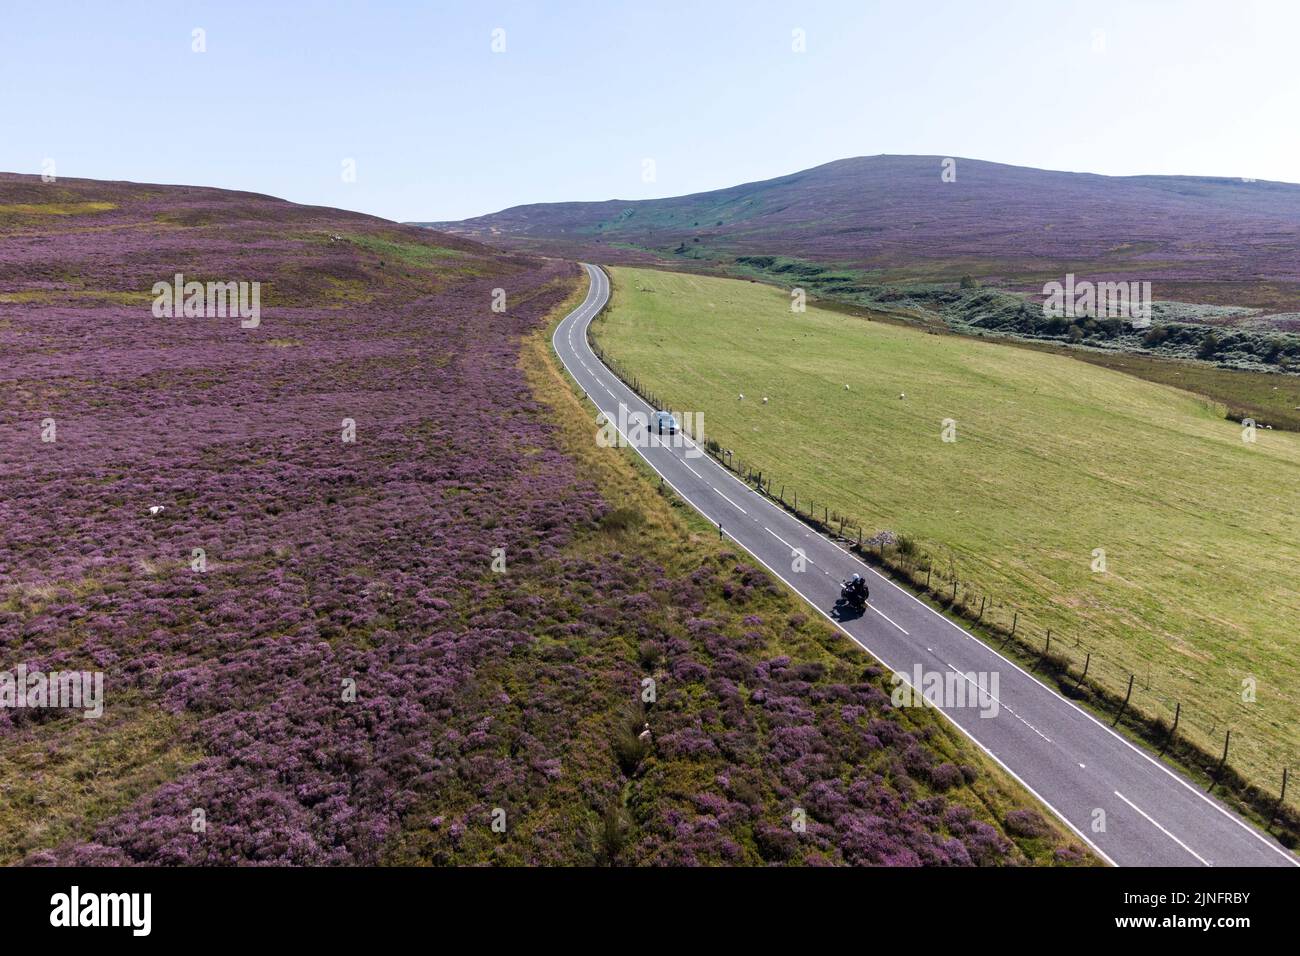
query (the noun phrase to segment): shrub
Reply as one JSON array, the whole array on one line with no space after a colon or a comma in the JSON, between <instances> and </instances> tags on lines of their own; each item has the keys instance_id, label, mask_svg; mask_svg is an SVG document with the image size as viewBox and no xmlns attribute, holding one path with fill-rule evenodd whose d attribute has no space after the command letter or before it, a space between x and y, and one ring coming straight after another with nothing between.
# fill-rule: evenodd
<instances>
[{"instance_id":1,"label":"shrub","mask_svg":"<svg viewBox=\"0 0 1300 956\"><path fill-rule=\"evenodd\" d=\"M1049 826L1037 811L1029 808L1012 810L1006 815L1006 830L1013 835L1027 838L1031 838L1043 836L1050 832Z\"/></svg>"},{"instance_id":2,"label":"shrub","mask_svg":"<svg viewBox=\"0 0 1300 956\"><path fill-rule=\"evenodd\" d=\"M606 865L614 865L628 842L632 824L626 810L619 804L611 800L604 813L599 824L597 844L599 859Z\"/></svg>"},{"instance_id":3,"label":"shrub","mask_svg":"<svg viewBox=\"0 0 1300 956\"><path fill-rule=\"evenodd\" d=\"M662 648L657 641L647 640L640 643L638 647L638 660L644 670L653 670L662 659L663 655Z\"/></svg>"},{"instance_id":4,"label":"shrub","mask_svg":"<svg viewBox=\"0 0 1300 956\"><path fill-rule=\"evenodd\" d=\"M600 518L599 523L601 530L611 533L622 533L641 526L645 521L644 515L637 509L633 507L620 507L607 512Z\"/></svg>"},{"instance_id":5,"label":"shrub","mask_svg":"<svg viewBox=\"0 0 1300 956\"><path fill-rule=\"evenodd\" d=\"M1197 350L1197 357L1206 360L1213 359L1218 353L1222 347L1220 337L1212 330L1205 333L1201 340Z\"/></svg>"},{"instance_id":6,"label":"shrub","mask_svg":"<svg viewBox=\"0 0 1300 956\"><path fill-rule=\"evenodd\" d=\"M965 778L962 772L957 766L945 762L929 769L928 774L931 785L938 791L943 792L962 784Z\"/></svg>"},{"instance_id":7,"label":"shrub","mask_svg":"<svg viewBox=\"0 0 1300 956\"><path fill-rule=\"evenodd\" d=\"M634 776L638 768L649 752L649 745L648 741L641 739L638 734L623 726L616 731L612 745L615 757L624 775L630 778Z\"/></svg>"}]
</instances>

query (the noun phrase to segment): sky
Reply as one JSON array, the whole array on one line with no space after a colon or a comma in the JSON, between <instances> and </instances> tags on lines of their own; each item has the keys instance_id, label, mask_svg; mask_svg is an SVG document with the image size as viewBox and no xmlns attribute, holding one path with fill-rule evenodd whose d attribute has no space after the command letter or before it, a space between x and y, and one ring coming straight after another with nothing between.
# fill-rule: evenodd
<instances>
[{"instance_id":1,"label":"sky","mask_svg":"<svg viewBox=\"0 0 1300 956\"><path fill-rule=\"evenodd\" d=\"M647 198L678 195L774 177L841 158L882 153L929 154L1116 175L1153 173L1232 176L1300 182L1300 77L1294 66L1300 7L1294 0L1095 0L855 0L784 2L726 0L493 3L422 0L93 2L0 0L0 170L40 174L49 160L58 176L233 187L410 222L460 219L530 202Z\"/></svg>"}]
</instances>

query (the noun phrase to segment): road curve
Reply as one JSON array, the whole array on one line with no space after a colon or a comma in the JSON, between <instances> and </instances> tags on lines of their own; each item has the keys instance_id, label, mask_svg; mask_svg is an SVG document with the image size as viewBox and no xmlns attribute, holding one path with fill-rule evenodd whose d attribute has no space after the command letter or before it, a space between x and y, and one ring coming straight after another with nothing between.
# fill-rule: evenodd
<instances>
[{"instance_id":1,"label":"road curve","mask_svg":"<svg viewBox=\"0 0 1300 956\"><path fill-rule=\"evenodd\" d=\"M578 386L658 474L685 500L852 639L894 672L949 675L960 685L963 675L997 675L998 685L982 696L972 691L963 706L940 706L946 716L1106 860L1120 866L1297 866L1300 860L1181 776L1024 671L977 638L751 489L687 439L675 444L626 423L635 412L648 417L654 412L595 356L587 341L587 327L609 299L609 281L602 269L584 263L590 284L585 302L558 324L552 340L556 353ZM839 582L856 571L869 578L871 602L865 615L840 621L829 615L839 593ZM804 554L804 570L796 571L796 548Z\"/></svg>"}]
</instances>

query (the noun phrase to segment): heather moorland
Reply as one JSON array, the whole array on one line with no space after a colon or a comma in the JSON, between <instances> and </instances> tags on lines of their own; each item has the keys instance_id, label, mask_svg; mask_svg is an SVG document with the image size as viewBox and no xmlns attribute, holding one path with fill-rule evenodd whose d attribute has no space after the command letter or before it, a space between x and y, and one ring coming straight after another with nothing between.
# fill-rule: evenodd
<instances>
[{"instance_id":1,"label":"heather moorland","mask_svg":"<svg viewBox=\"0 0 1300 956\"><path fill-rule=\"evenodd\" d=\"M0 862L40 864L711 863L990 864L1091 862L1091 856L935 712L891 707L887 674L805 612L763 572L711 542L614 452L596 448L581 407L554 370L540 334L581 292L575 265L348 213L220 190L2 176L0 191L0 668L102 672L105 710L97 720L58 709L0 709ZM254 328L235 317L156 317L151 289L178 273L198 282L260 282L261 314Z\"/></svg>"}]
</instances>

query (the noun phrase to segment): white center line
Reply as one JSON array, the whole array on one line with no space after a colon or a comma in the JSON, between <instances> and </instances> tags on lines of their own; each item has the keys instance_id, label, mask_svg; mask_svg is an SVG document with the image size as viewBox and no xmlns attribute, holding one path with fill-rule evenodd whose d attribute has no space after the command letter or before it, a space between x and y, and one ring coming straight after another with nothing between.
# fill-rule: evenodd
<instances>
[{"instance_id":1,"label":"white center line","mask_svg":"<svg viewBox=\"0 0 1300 956\"><path fill-rule=\"evenodd\" d=\"M893 626L906 635L911 635L902 626L898 624L874 606L868 603L868 608L873 611Z\"/></svg>"},{"instance_id":2,"label":"white center line","mask_svg":"<svg viewBox=\"0 0 1300 956\"><path fill-rule=\"evenodd\" d=\"M747 515L748 513L731 499L718 489L716 487L710 486L718 494L725 500L742 513Z\"/></svg>"},{"instance_id":3,"label":"white center line","mask_svg":"<svg viewBox=\"0 0 1300 956\"><path fill-rule=\"evenodd\" d=\"M1146 813L1117 791L1113 793L1149 822L1199 861L1207 867L1213 865L1199 855Z\"/></svg>"}]
</instances>

